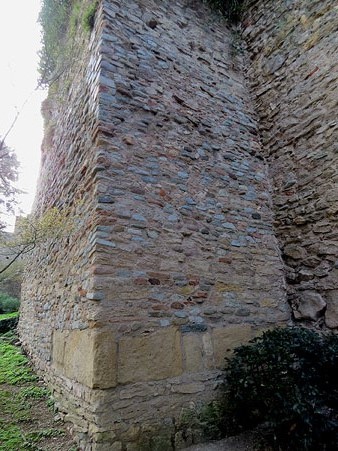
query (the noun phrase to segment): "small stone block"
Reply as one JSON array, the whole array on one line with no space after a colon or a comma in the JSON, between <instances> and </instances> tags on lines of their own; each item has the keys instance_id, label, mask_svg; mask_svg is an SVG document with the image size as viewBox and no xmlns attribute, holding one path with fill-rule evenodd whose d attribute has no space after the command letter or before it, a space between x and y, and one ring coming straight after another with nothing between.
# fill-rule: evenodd
<instances>
[{"instance_id":1,"label":"small stone block","mask_svg":"<svg viewBox=\"0 0 338 451\"><path fill-rule=\"evenodd\" d=\"M204 369L203 356L203 347L201 339L199 335L195 334L183 335L183 346L185 358L185 372L199 372Z\"/></svg>"},{"instance_id":2,"label":"small stone block","mask_svg":"<svg viewBox=\"0 0 338 451\"><path fill-rule=\"evenodd\" d=\"M53 366L58 369L62 369L64 364L65 346L67 334L67 332L58 330L55 330L53 334L53 341L52 360Z\"/></svg>"}]
</instances>

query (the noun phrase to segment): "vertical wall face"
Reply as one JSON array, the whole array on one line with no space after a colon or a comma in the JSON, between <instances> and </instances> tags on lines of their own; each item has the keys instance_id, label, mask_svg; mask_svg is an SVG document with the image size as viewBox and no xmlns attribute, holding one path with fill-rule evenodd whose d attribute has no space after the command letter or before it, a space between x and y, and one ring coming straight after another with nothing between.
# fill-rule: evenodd
<instances>
[{"instance_id":1,"label":"vertical wall face","mask_svg":"<svg viewBox=\"0 0 338 451\"><path fill-rule=\"evenodd\" d=\"M285 322L290 315L285 301L283 268L272 226L270 189L254 115L242 71L241 57L234 52L230 30L198 1L136 0L122 2L103 0L100 5L86 58L76 66L77 75L65 82L69 90L52 108L53 131L44 160L36 209L43 210L54 205L68 205L77 225L69 243L63 241L35 252L26 281L20 328L24 343L53 385L60 407L75 424L83 449L122 449L122 444L128 444L128 450L179 448L185 441L177 426L182 409L215 398L215 382L228 352L268 327Z\"/></svg>"},{"instance_id":2,"label":"vertical wall face","mask_svg":"<svg viewBox=\"0 0 338 451\"><path fill-rule=\"evenodd\" d=\"M95 256L95 291L101 310L98 320L113 342L107 355L115 371L105 381L105 399L99 421L100 426L118 442L135 441L139 449L148 429L165 422L169 435L160 438L169 450L173 439L178 447L181 439L172 421L191 400L205 401L216 395L212 386L228 350L252 337L262 329L286 321L290 315L284 297L283 273L272 225L269 185L249 96L241 70L241 60L232 53L232 37L224 22L220 23L199 2L153 1L138 0L121 3L107 0L103 3L104 19L100 107L102 130L100 137L101 171L98 175L98 191L101 219L96 237L97 249ZM154 441L144 442L145 449L153 449Z\"/></svg>"},{"instance_id":3,"label":"vertical wall face","mask_svg":"<svg viewBox=\"0 0 338 451\"><path fill-rule=\"evenodd\" d=\"M42 147L42 158L39 184L35 204L34 216L46 214L55 207L66 216L64 230L61 237L38 243L28 262L23 287L23 296L21 308L20 334L23 344L31 354L37 366L44 369L51 361L53 335L54 331L69 329L87 329L94 320L96 304L91 298L91 267L93 248L89 235L95 226L95 207L97 203L95 192L95 175L97 168L97 156L95 150L95 138L98 126L97 107L98 103L97 96L99 81L98 59L99 55L99 36L93 36L90 42L82 36L78 36L78 46L76 58L76 67L72 59L64 63L66 69L59 74L59 80L51 85L49 97L42 105L42 110L45 120L45 135Z\"/></svg>"},{"instance_id":4,"label":"vertical wall face","mask_svg":"<svg viewBox=\"0 0 338 451\"><path fill-rule=\"evenodd\" d=\"M256 95L264 146L269 160L270 170L274 185L274 200L277 230L287 268L289 297L296 319L324 322L330 328L338 328L338 238L337 216L338 210L337 163L338 159L337 148L338 126L336 119L338 90L337 83L336 56L338 45L336 34L338 22L338 12L335 2L298 0L291 2L258 1L254 3L245 21L245 35L247 39L252 60L250 74Z\"/></svg>"},{"instance_id":5,"label":"vertical wall face","mask_svg":"<svg viewBox=\"0 0 338 451\"><path fill-rule=\"evenodd\" d=\"M203 329L207 324L219 325L245 322L259 324L285 319L285 311L277 312L283 296L281 265L272 230L269 187L249 98L239 64L231 52L231 36L224 23L220 24L197 1L191 9L176 2L131 1L128 5L117 6L116 2L105 2L106 25L103 36L102 58L101 117L107 132L102 138L102 170L99 181L102 227L98 235L100 246L97 255L97 289L102 292L102 319L113 322L143 322L165 327L176 323L188 330Z\"/></svg>"}]
</instances>

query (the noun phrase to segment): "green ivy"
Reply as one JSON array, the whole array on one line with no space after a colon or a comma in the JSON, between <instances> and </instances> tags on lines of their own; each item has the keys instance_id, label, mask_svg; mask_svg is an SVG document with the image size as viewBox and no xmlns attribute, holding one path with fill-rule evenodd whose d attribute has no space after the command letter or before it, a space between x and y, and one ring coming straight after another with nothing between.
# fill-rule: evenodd
<instances>
[{"instance_id":1,"label":"green ivy","mask_svg":"<svg viewBox=\"0 0 338 451\"><path fill-rule=\"evenodd\" d=\"M89 32L93 30L94 27L95 17L98 7L98 1L94 1L88 6L83 15L83 21L82 21L84 29Z\"/></svg>"},{"instance_id":2,"label":"green ivy","mask_svg":"<svg viewBox=\"0 0 338 451\"><path fill-rule=\"evenodd\" d=\"M233 432L243 429L251 428L264 423L268 428L273 449L284 450L333 450L338 442L338 335L325 335L303 328L281 328L273 331L268 331L248 345L236 349L232 358L227 361L226 377L227 429Z\"/></svg>"}]
</instances>

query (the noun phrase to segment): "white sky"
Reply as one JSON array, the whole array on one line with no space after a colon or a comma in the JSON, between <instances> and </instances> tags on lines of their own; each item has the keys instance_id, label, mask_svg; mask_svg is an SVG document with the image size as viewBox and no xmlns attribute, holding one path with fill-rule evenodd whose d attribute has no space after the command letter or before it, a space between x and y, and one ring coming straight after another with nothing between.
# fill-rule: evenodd
<instances>
[{"instance_id":1,"label":"white sky","mask_svg":"<svg viewBox=\"0 0 338 451\"><path fill-rule=\"evenodd\" d=\"M27 192L19 197L19 206L25 213L29 213L34 198L40 161L40 149L43 131L43 126L40 111L42 100L46 97L46 93L40 90L34 91L37 84L38 72L37 73L38 58L37 53L40 46L40 30L37 19L40 8L40 0L0 0L1 11L0 44L0 137L6 133L17 112L20 111L20 116L13 129L6 140L6 144L14 150L20 163L18 188ZM7 222L14 222L14 218L5 218ZM22 106L27 99L29 99L23 109Z\"/></svg>"}]
</instances>

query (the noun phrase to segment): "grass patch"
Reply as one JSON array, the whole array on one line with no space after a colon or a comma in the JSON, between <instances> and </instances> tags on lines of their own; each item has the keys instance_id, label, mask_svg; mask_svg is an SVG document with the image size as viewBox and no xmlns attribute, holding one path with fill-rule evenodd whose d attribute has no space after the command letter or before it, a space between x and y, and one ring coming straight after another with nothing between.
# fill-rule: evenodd
<instances>
[{"instance_id":1,"label":"grass patch","mask_svg":"<svg viewBox=\"0 0 338 451\"><path fill-rule=\"evenodd\" d=\"M25 450L24 443L25 441L18 426L9 424L4 424L0 421L0 450L2 451Z\"/></svg>"},{"instance_id":2,"label":"grass patch","mask_svg":"<svg viewBox=\"0 0 338 451\"><path fill-rule=\"evenodd\" d=\"M13 330L10 330L4 333L0 333L0 348L1 350L1 345L2 343L6 343L14 345L18 342L18 338L16 334Z\"/></svg>"},{"instance_id":3,"label":"grass patch","mask_svg":"<svg viewBox=\"0 0 338 451\"><path fill-rule=\"evenodd\" d=\"M73 442L63 424L54 420L50 407L50 393L41 383L30 367L28 359L23 355L20 348L13 344L19 342L15 333L11 331L0 335L0 451L11 451L15 450L26 451L52 451L77 450Z\"/></svg>"},{"instance_id":4,"label":"grass patch","mask_svg":"<svg viewBox=\"0 0 338 451\"><path fill-rule=\"evenodd\" d=\"M14 318L19 316L19 312L14 312L12 313L0 314L0 321L6 319Z\"/></svg>"},{"instance_id":5,"label":"grass patch","mask_svg":"<svg viewBox=\"0 0 338 451\"><path fill-rule=\"evenodd\" d=\"M21 383L36 381L37 377L33 373L30 368L26 357L22 354L20 349L8 343L4 342L0 342L0 384L4 384L15 385Z\"/></svg>"},{"instance_id":6,"label":"grass patch","mask_svg":"<svg viewBox=\"0 0 338 451\"><path fill-rule=\"evenodd\" d=\"M50 392L45 387L35 386L30 386L22 389L21 389L19 394L20 398L27 400L30 399L43 399L49 396Z\"/></svg>"}]
</instances>

